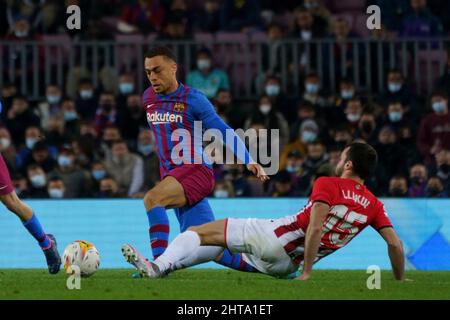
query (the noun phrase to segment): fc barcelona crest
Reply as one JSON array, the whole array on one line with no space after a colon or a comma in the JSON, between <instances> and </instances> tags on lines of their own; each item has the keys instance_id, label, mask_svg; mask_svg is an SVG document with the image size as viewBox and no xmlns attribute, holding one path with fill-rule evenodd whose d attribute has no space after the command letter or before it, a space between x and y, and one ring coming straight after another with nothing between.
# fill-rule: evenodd
<instances>
[{"instance_id":1,"label":"fc barcelona crest","mask_svg":"<svg viewBox=\"0 0 450 320\"><path fill-rule=\"evenodd\" d=\"M176 102L178 103L175 103L173 108L175 112L184 112L185 108L185 105L182 103Z\"/></svg>"}]
</instances>

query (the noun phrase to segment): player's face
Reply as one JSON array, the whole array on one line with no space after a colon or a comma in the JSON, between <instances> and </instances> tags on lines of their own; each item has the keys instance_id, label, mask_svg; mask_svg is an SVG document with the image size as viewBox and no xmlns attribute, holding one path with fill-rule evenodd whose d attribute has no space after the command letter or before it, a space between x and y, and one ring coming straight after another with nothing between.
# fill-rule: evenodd
<instances>
[{"instance_id":1,"label":"player's face","mask_svg":"<svg viewBox=\"0 0 450 320\"><path fill-rule=\"evenodd\" d=\"M169 93L167 92L177 83L176 76L177 66L175 62L174 62L169 59L162 56L158 56L154 57L145 59L145 70L148 78L155 92L161 94Z\"/></svg>"},{"instance_id":2,"label":"player's face","mask_svg":"<svg viewBox=\"0 0 450 320\"><path fill-rule=\"evenodd\" d=\"M345 167L345 166L348 161L347 160L347 155L349 148L345 148L344 151L341 152L340 159L337 165L336 166L335 172L337 176L341 177L344 171Z\"/></svg>"}]
</instances>

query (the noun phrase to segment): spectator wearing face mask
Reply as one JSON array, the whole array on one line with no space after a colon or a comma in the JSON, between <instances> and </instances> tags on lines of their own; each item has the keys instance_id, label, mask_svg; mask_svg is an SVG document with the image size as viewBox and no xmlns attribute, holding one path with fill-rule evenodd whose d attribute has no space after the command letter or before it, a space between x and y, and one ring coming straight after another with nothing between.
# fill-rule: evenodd
<instances>
[{"instance_id":1,"label":"spectator wearing face mask","mask_svg":"<svg viewBox=\"0 0 450 320\"><path fill-rule=\"evenodd\" d=\"M293 116L295 116L295 104L291 101L285 97L285 95L282 91L281 79L274 75L269 75L265 81L264 88L264 92L263 94L267 95L270 99L271 103L277 110L283 114L286 119L292 119Z\"/></svg>"},{"instance_id":2,"label":"spectator wearing face mask","mask_svg":"<svg viewBox=\"0 0 450 320\"><path fill-rule=\"evenodd\" d=\"M259 103L257 109L253 113L246 121L244 125L245 130L249 128L253 122L258 121L262 123L266 129L279 129L280 145L280 151L286 145L289 140L289 126L286 120L283 115L274 108L270 99L267 95L260 96Z\"/></svg>"},{"instance_id":3,"label":"spectator wearing face mask","mask_svg":"<svg viewBox=\"0 0 450 320\"><path fill-rule=\"evenodd\" d=\"M358 127L355 133L355 137L363 140L369 144L373 145L376 144L377 136L377 125L375 116L371 108L365 108L358 123Z\"/></svg>"},{"instance_id":4,"label":"spectator wearing face mask","mask_svg":"<svg viewBox=\"0 0 450 320\"><path fill-rule=\"evenodd\" d=\"M328 104L327 100L324 96L324 92L321 89L321 85L319 76L315 73L311 73L306 76L304 83L304 89L302 99L304 101L308 101L316 107L326 107Z\"/></svg>"},{"instance_id":5,"label":"spectator wearing face mask","mask_svg":"<svg viewBox=\"0 0 450 320\"><path fill-rule=\"evenodd\" d=\"M340 80L339 85L339 94L335 99L335 106L343 110L346 106L348 101L356 96L357 96L357 92L355 85L350 79L344 78Z\"/></svg>"},{"instance_id":6,"label":"spectator wearing face mask","mask_svg":"<svg viewBox=\"0 0 450 320\"><path fill-rule=\"evenodd\" d=\"M291 141L296 139L301 126L304 121L309 120L314 120L318 124L319 128L325 127L326 123L322 116L322 113L320 109L316 109L310 102L305 101L301 101L298 106L297 113L295 120L290 127L290 139Z\"/></svg>"},{"instance_id":7,"label":"spectator wearing face mask","mask_svg":"<svg viewBox=\"0 0 450 320\"><path fill-rule=\"evenodd\" d=\"M148 124L146 120L145 110L141 107L141 97L137 94L132 94L127 97L125 108L120 108L118 112L117 121L117 125L121 132L123 137L131 147L132 145L133 149L136 145L136 141L139 133L143 128L147 128Z\"/></svg>"},{"instance_id":8,"label":"spectator wearing face mask","mask_svg":"<svg viewBox=\"0 0 450 320\"><path fill-rule=\"evenodd\" d=\"M96 194L96 198L119 198L123 196L124 195L120 193L118 185L116 181L110 176L106 176L100 180L99 191L97 195Z\"/></svg>"},{"instance_id":9,"label":"spectator wearing face mask","mask_svg":"<svg viewBox=\"0 0 450 320\"><path fill-rule=\"evenodd\" d=\"M55 83L52 83L47 86L46 93L46 99L38 104L38 112L41 122L41 126L44 130L48 130L48 121L50 116L56 116L60 115L61 108L62 94L61 88Z\"/></svg>"},{"instance_id":10,"label":"spectator wearing face mask","mask_svg":"<svg viewBox=\"0 0 450 320\"><path fill-rule=\"evenodd\" d=\"M94 87L90 79L84 78L80 80L78 87L78 93L75 102L77 111L80 116L82 120L94 120L95 115L98 108L98 98L95 91Z\"/></svg>"},{"instance_id":11,"label":"spectator wearing face mask","mask_svg":"<svg viewBox=\"0 0 450 320\"><path fill-rule=\"evenodd\" d=\"M4 122L10 133L15 145L19 146L20 144L24 142L24 134L27 128L33 126L40 127L40 119L35 115L31 109L27 97L20 95L18 95L13 98L11 109L5 111L6 115ZM29 147L30 150L32 147Z\"/></svg>"},{"instance_id":12,"label":"spectator wearing face mask","mask_svg":"<svg viewBox=\"0 0 450 320\"><path fill-rule=\"evenodd\" d=\"M432 164L434 155L442 149L450 149L450 115L448 107L448 95L444 92L434 92L431 97L431 105L433 112L425 116L421 121L418 133L418 147L420 152L424 159L426 164Z\"/></svg>"},{"instance_id":13,"label":"spectator wearing face mask","mask_svg":"<svg viewBox=\"0 0 450 320\"><path fill-rule=\"evenodd\" d=\"M319 141L308 143L307 147L307 151L306 155L305 160L302 165L306 177L312 178L315 174L318 168L322 165L328 161L328 156L326 152L326 148L324 144Z\"/></svg>"},{"instance_id":14,"label":"spectator wearing face mask","mask_svg":"<svg viewBox=\"0 0 450 320\"><path fill-rule=\"evenodd\" d=\"M410 186L408 190L408 195L413 198L418 197L426 197L426 189L428 176L428 172L426 168L423 164L416 164L411 167L409 177L410 182Z\"/></svg>"},{"instance_id":15,"label":"spectator wearing face mask","mask_svg":"<svg viewBox=\"0 0 450 320\"><path fill-rule=\"evenodd\" d=\"M193 70L187 75L186 84L203 92L209 99L213 99L216 95L219 89L224 89L229 90L230 87L228 75L221 69L217 68L213 66L213 59L212 54L209 49L204 48L200 50L197 54L197 69Z\"/></svg>"},{"instance_id":16,"label":"spectator wearing face mask","mask_svg":"<svg viewBox=\"0 0 450 320\"><path fill-rule=\"evenodd\" d=\"M432 170L437 177L442 181L444 187L444 191L448 194L450 193L450 150L443 149L436 153L435 158L435 164L432 169Z\"/></svg>"},{"instance_id":17,"label":"spectator wearing face mask","mask_svg":"<svg viewBox=\"0 0 450 320\"><path fill-rule=\"evenodd\" d=\"M408 184L407 180L404 176L396 175L390 179L389 184L389 190L387 196L392 197L400 198L404 198L408 197Z\"/></svg>"},{"instance_id":18,"label":"spectator wearing face mask","mask_svg":"<svg viewBox=\"0 0 450 320\"><path fill-rule=\"evenodd\" d=\"M344 112L346 119L351 127L355 130L356 130L359 124L363 112L363 108L361 99L359 97L355 97L348 100L346 107L344 110ZM332 123L329 118L328 123Z\"/></svg>"},{"instance_id":19,"label":"spectator wearing face mask","mask_svg":"<svg viewBox=\"0 0 450 320\"><path fill-rule=\"evenodd\" d=\"M117 93L118 91L117 102L117 103L119 111L123 108L122 107L126 105L128 96L135 93L136 93L136 86L134 78L132 74L128 73L122 73L119 77L118 86Z\"/></svg>"},{"instance_id":20,"label":"spectator wearing face mask","mask_svg":"<svg viewBox=\"0 0 450 320\"><path fill-rule=\"evenodd\" d=\"M384 121L384 125L388 125L392 128L398 133L402 127L408 127L412 128L415 127L406 112L406 108L403 105L401 101L393 101L388 104L387 108L387 112Z\"/></svg>"},{"instance_id":21,"label":"spectator wearing face mask","mask_svg":"<svg viewBox=\"0 0 450 320\"><path fill-rule=\"evenodd\" d=\"M220 180L216 182L213 194L214 198L224 199L225 198L230 198L234 197L234 193L233 186L230 181L222 180Z\"/></svg>"},{"instance_id":22,"label":"spectator wearing face mask","mask_svg":"<svg viewBox=\"0 0 450 320\"><path fill-rule=\"evenodd\" d=\"M143 184L141 188L141 192L146 192L152 188L160 180L159 167L159 161L155 148L156 150L155 140L151 130L145 129L138 134L137 149L138 153L141 157L143 161L144 178Z\"/></svg>"},{"instance_id":23,"label":"spectator wearing face mask","mask_svg":"<svg viewBox=\"0 0 450 320\"><path fill-rule=\"evenodd\" d=\"M72 137L76 135L79 131L80 123L80 117L76 109L76 105L74 100L70 99L63 99L61 106L61 110L62 116L64 123L64 132L68 137Z\"/></svg>"},{"instance_id":24,"label":"spectator wearing face mask","mask_svg":"<svg viewBox=\"0 0 450 320\"><path fill-rule=\"evenodd\" d=\"M51 199L61 199L65 197L65 187L64 183L62 179L58 177L54 177L49 180L47 190L48 194Z\"/></svg>"},{"instance_id":25,"label":"spectator wearing face mask","mask_svg":"<svg viewBox=\"0 0 450 320\"><path fill-rule=\"evenodd\" d=\"M33 148L38 142L42 140L43 134L40 128L36 126L29 126L25 131L25 145L20 148L17 154L16 163L19 170L26 170L26 162L28 162L31 156ZM48 151L52 154L55 150L53 149Z\"/></svg>"},{"instance_id":26,"label":"spectator wearing face mask","mask_svg":"<svg viewBox=\"0 0 450 320\"><path fill-rule=\"evenodd\" d=\"M45 173L41 167L37 165L30 165L27 169L27 177L30 182L29 195L30 198L49 198L46 187L47 181L47 177Z\"/></svg>"},{"instance_id":27,"label":"spectator wearing face mask","mask_svg":"<svg viewBox=\"0 0 450 320\"><path fill-rule=\"evenodd\" d=\"M442 182L438 177L434 176L435 177L430 177L427 183L426 192L426 197L433 198L444 198L448 197L448 195L445 191Z\"/></svg>"},{"instance_id":28,"label":"spectator wearing face mask","mask_svg":"<svg viewBox=\"0 0 450 320\"><path fill-rule=\"evenodd\" d=\"M317 140L319 132L319 127L315 121L310 119L306 119L308 120L303 121L298 132L297 138L293 141L286 145L282 150L280 158L280 167L285 168L287 161L287 157L290 152L295 151L299 152L301 154L306 154L306 147L309 143L313 143Z\"/></svg>"},{"instance_id":29,"label":"spectator wearing face mask","mask_svg":"<svg viewBox=\"0 0 450 320\"><path fill-rule=\"evenodd\" d=\"M219 89L214 99L214 105L219 116L234 129L243 128L246 117L249 112L249 110L238 104L235 104L230 90L226 89Z\"/></svg>"},{"instance_id":30,"label":"spectator wearing face mask","mask_svg":"<svg viewBox=\"0 0 450 320\"><path fill-rule=\"evenodd\" d=\"M56 176L61 178L66 186L65 195L66 198L75 198L90 197L91 183L90 177L88 172L80 168L76 162L75 155L71 147L69 146L65 146L61 149L57 158L58 166L49 175L50 179Z\"/></svg>"},{"instance_id":31,"label":"spectator wearing face mask","mask_svg":"<svg viewBox=\"0 0 450 320\"><path fill-rule=\"evenodd\" d=\"M105 128L110 125L114 125L116 122L116 102L115 98L113 94L109 92L104 92L100 94L99 102L99 106L96 112L95 117L95 122L96 130L98 135L102 135Z\"/></svg>"},{"instance_id":32,"label":"spectator wearing face mask","mask_svg":"<svg viewBox=\"0 0 450 320\"><path fill-rule=\"evenodd\" d=\"M404 112L412 121L416 121L420 115L420 111L419 110L422 103L421 99L416 95L412 91L407 84L402 73L399 69L391 69L388 73L386 83L386 88L379 96L376 100L380 105L386 106L393 102L400 101L404 107Z\"/></svg>"},{"instance_id":33,"label":"spectator wearing face mask","mask_svg":"<svg viewBox=\"0 0 450 320\"><path fill-rule=\"evenodd\" d=\"M144 180L144 171L143 160L139 155L130 152L126 143L123 139L113 142L111 149L112 153L112 158L106 161L105 165L108 171L117 183L119 187L119 192L132 196L141 190Z\"/></svg>"}]
</instances>

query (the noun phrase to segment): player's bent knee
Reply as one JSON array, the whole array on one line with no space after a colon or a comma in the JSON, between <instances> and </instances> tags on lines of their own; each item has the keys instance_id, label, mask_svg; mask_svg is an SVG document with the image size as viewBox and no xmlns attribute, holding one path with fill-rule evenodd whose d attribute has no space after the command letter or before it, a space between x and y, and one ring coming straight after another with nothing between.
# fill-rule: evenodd
<instances>
[{"instance_id":1,"label":"player's bent knee","mask_svg":"<svg viewBox=\"0 0 450 320\"><path fill-rule=\"evenodd\" d=\"M158 192L156 192L152 189L153 190L148 191L144 197L144 204L147 210L149 210L162 205L162 200L161 196L158 195Z\"/></svg>"}]
</instances>

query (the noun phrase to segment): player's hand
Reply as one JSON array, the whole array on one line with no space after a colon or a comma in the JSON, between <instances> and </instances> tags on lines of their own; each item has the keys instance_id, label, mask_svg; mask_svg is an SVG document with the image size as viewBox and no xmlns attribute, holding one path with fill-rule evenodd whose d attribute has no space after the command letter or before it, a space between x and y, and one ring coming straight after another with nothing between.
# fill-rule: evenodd
<instances>
[{"instance_id":1,"label":"player's hand","mask_svg":"<svg viewBox=\"0 0 450 320\"><path fill-rule=\"evenodd\" d=\"M254 164L249 164L247 165L247 169L253 173L260 181L264 182L270 179L268 175L265 172L262 166L256 163L252 163Z\"/></svg>"},{"instance_id":2,"label":"player's hand","mask_svg":"<svg viewBox=\"0 0 450 320\"><path fill-rule=\"evenodd\" d=\"M306 281L310 278L310 273L308 272L303 272L299 277L295 278L295 280Z\"/></svg>"}]
</instances>

